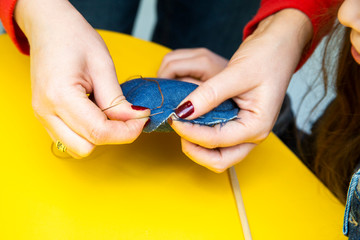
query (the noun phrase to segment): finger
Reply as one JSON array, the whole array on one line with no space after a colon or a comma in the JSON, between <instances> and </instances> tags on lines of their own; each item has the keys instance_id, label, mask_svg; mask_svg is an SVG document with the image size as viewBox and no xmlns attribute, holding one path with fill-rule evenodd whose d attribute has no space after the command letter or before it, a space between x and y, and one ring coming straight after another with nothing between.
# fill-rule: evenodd
<instances>
[{"instance_id":1,"label":"finger","mask_svg":"<svg viewBox=\"0 0 360 240\"><path fill-rule=\"evenodd\" d=\"M204 52L208 49L202 48L188 48L186 49L178 49L174 50L169 53L165 55L163 59L160 67L158 71L158 73L163 71L166 66L167 66L169 62L175 61L181 59L186 59L194 57L200 54L202 53L200 52Z\"/></svg>"},{"instance_id":2,"label":"finger","mask_svg":"<svg viewBox=\"0 0 360 240\"><path fill-rule=\"evenodd\" d=\"M65 144L60 140L60 137L55 137L55 135L46 127L44 127L47 132L55 145L56 149L57 147L56 145L59 140L65 147ZM65 154L67 154L71 156L73 158L77 159L81 159L82 157L66 147Z\"/></svg>"},{"instance_id":3,"label":"finger","mask_svg":"<svg viewBox=\"0 0 360 240\"><path fill-rule=\"evenodd\" d=\"M238 113L238 118L230 121L225 124L218 124L212 127L180 121L172 117L172 122L171 126L178 135L187 140L206 148L228 147L244 143L260 143L267 137L271 130L272 125L258 120L262 117L254 117L254 113L248 111L242 110Z\"/></svg>"},{"instance_id":4,"label":"finger","mask_svg":"<svg viewBox=\"0 0 360 240\"><path fill-rule=\"evenodd\" d=\"M202 81L194 78L188 77L183 77L181 78L177 78L177 80L184 82L192 83L198 85L200 85L204 82Z\"/></svg>"},{"instance_id":5,"label":"finger","mask_svg":"<svg viewBox=\"0 0 360 240\"><path fill-rule=\"evenodd\" d=\"M250 143L246 143L230 147L225 148L207 149L181 138L182 150L185 155L195 162L215 172L219 173L223 172L228 168L238 163L247 156L252 149L256 146L256 144Z\"/></svg>"},{"instance_id":6,"label":"finger","mask_svg":"<svg viewBox=\"0 0 360 240\"><path fill-rule=\"evenodd\" d=\"M71 130L61 119L56 116L49 116L41 121L50 135L54 142L59 141L66 146L66 152L73 157L77 159L88 156L92 152L95 147L94 145Z\"/></svg>"},{"instance_id":7,"label":"finger","mask_svg":"<svg viewBox=\"0 0 360 240\"><path fill-rule=\"evenodd\" d=\"M204 81L215 75L224 69L227 64L227 60L224 58L206 49L197 49L187 54L179 54L173 53L172 55L173 57L165 58L161 67L158 72L158 77L167 78L177 78L190 77Z\"/></svg>"},{"instance_id":8,"label":"finger","mask_svg":"<svg viewBox=\"0 0 360 240\"><path fill-rule=\"evenodd\" d=\"M175 112L178 117L186 119L194 119L208 112L219 105L223 102L228 99L236 96L244 90L239 82L237 82L237 77L230 71L223 71L220 73L203 83L190 94L180 103Z\"/></svg>"},{"instance_id":9,"label":"finger","mask_svg":"<svg viewBox=\"0 0 360 240\"><path fill-rule=\"evenodd\" d=\"M63 107L56 109L59 117L75 132L79 135L95 145L110 144L124 144L133 142L140 134L148 118L133 119L125 121L109 120L105 114L92 102L86 96L75 98L72 100L67 99L62 101L64 105Z\"/></svg>"},{"instance_id":10,"label":"finger","mask_svg":"<svg viewBox=\"0 0 360 240\"><path fill-rule=\"evenodd\" d=\"M106 60L101 63L101 65L93 66L91 71L91 75L93 80L94 97L96 102L100 109L104 110L105 114L111 119L126 121L126 120L133 119L148 117L150 114L150 110L141 106L134 106L126 100L121 89L117 79L115 69L113 63L111 59Z\"/></svg>"},{"instance_id":11,"label":"finger","mask_svg":"<svg viewBox=\"0 0 360 240\"><path fill-rule=\"evenodd\" d=\"M205 80L219 72L223 69L223 66L219 67L220 66L214 66L211 64L209 59L204 56L195 56L197 57L182 59L174 60L168 63L162 70L158 72L158 76L162 78L168 78L172 79L177 78L190 77L204 81Z\"/></svg>"}]
</instances>

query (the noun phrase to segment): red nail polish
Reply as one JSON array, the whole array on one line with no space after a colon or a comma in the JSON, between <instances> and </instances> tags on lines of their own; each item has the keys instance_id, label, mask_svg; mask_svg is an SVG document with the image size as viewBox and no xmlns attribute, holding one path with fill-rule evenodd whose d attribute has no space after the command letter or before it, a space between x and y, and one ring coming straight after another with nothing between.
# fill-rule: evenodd
<instances>
[{"instance_id":1,"label":"red nail polish","mask_svg":"<svg viewBox=\"0 0 360 240\"><path fill-rule=\"evenodd\" d=\"M167 120L168 124L171 126L173 122L172 118L170 116Z\"/></svg>"},{"instance_id":2,"label":"red nail polish","mask_svg":"<svg viewBox=\"0 0 360 240\"><path fill-rule=\"evenodd\" d=\"M191 102L192 101L188 101L184 103L175 110L175 113L178 117L183 119L186 118L191 115L194 111L194 107Z\"/></svg>"},{"instance_id":3,"label":"red nail polish","mask_svg":"<svg viewBox=\"0 0 360 240\"><path fill-rule=\"evenodd\" d=\"M143 107L141 106L131 105L131 108L135 110L140 111L148 110L150 108Z\"/></svg>"},{"instance_id":4,"label":"red nail polish","mask_svg":"<svg viewBox=\"0 0 360 240\"><path fill-rule=\"evenodd\" d=\"M150 123L150 119L148 119L143 128L144 128Z\"/></svg>"}]
</instances>

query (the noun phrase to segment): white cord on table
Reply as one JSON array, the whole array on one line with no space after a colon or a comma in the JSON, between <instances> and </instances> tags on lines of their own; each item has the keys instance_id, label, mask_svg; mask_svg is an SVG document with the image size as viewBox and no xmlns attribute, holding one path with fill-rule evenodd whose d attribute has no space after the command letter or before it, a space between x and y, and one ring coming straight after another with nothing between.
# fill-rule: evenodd
<instances>
[{"instance_id":1,"label":"white cord on table","mask_svg":"<svg viewBox=\"0 0 360 240\"><path fill-rule=\"evenodd\" d=\"M233 167L229 168L229 172L230 180L234 195L240 219L245 240L252 240L252 238L249 225L246 214L243 199L241 194L240 187L235 169L236 168Z\"/></svg>"}]
</instances>

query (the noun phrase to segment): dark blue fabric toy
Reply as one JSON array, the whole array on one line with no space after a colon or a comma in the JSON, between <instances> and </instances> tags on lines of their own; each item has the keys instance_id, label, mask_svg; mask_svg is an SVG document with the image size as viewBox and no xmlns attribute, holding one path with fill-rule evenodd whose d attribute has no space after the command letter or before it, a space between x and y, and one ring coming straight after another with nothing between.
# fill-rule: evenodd
<instances>
[{"instance_id":1,"label":"dark blue fabric toy","mask_svg":"<svg viewBox=\"0 0 360 240\"><path fill-rule=\"evenodd\" d=\"M188 96L191 92L197 88L196 84L174 80L169 79L149 78L138 78L126 82L120 85L124 95L129 102L134 105L146 107L151 109L150 122L143 130L145 132L159 131L164 132L172 131L172 128L168 125L167 120L171 115L176 116L174 112L176 108L184 98ZM185 121L202 125L212 126L216 124L223 124L236 118L239 111L238 107L233 100L227 100L210 112L193 120L186 120L178 118L179 121Z\"/></svg>"}]
</instances>

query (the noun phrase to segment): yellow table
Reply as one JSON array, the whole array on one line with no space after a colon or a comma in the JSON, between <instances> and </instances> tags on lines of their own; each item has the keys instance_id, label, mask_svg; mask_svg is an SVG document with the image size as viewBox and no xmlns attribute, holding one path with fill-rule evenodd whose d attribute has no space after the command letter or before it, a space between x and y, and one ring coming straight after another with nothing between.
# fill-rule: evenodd
<instances>
[{"instance_id":1,"label":"yellow table","mask_svg":"<svg viewBox=\"0 0 360 240\"><path fill-rule=\"evenodd\" d=\"M1 35L0 40L0 76L2 87L0 98L1 107L0 142L0 239L31 240L57 240L72 239L76 240L109 239L195 239L243 239L241 226L227 173L215 174L194 163L182 154L178 137L174 134L144 134L132 144L127 145L99 147L89 158L82 160L63 160L55 157L51 151L51 141L46 132L34 116L31 106L29 71L29 58L18 53L7 35ZM254 150L245 160L236 167L252 234L254 239L342 239L341 227L344 207L328 191L273 134L268 139ZM158 45L119 34L101 31L102 36L108 45L116 66L119 81L134 75L154 77L162 58L169 50Z\"/></svg>"}]
</instances>

